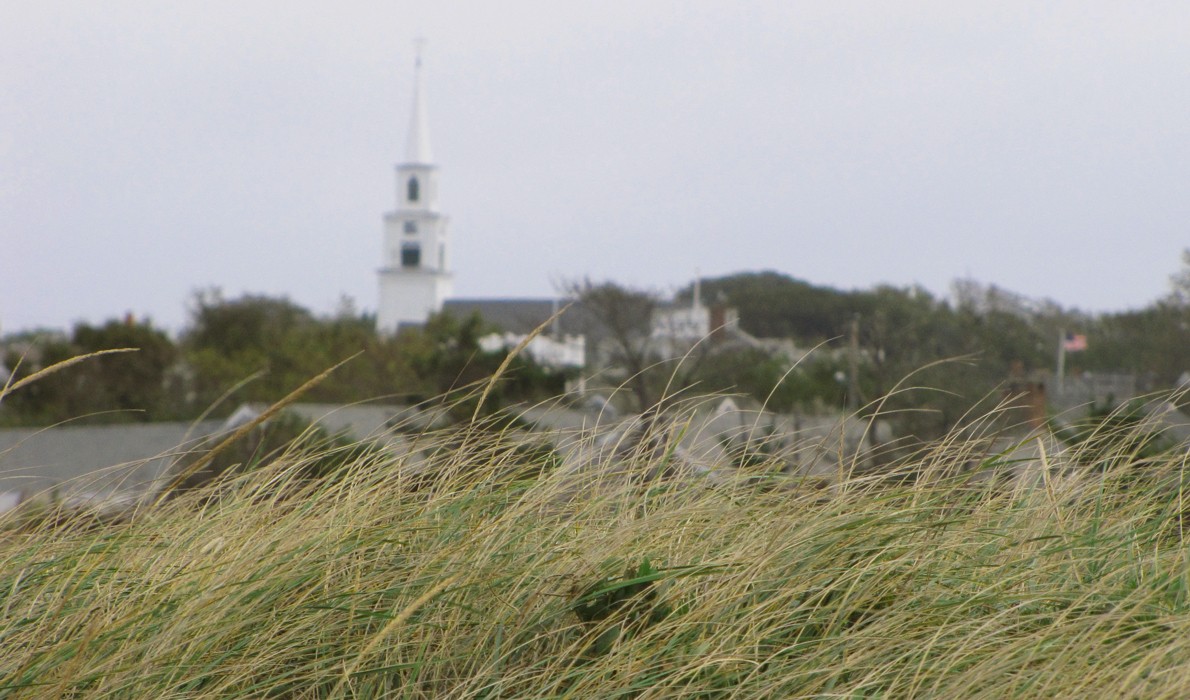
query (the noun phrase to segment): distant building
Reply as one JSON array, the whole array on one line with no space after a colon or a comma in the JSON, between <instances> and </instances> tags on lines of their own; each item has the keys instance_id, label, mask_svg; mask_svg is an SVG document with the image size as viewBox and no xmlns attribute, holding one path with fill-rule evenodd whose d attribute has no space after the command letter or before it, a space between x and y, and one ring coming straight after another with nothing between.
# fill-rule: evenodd
<instances>
[{"instance_id":1,"label":"distant building","mask_svg":"<svg viewBox=\"0 0 1190 700\"><path fill-rule=\"evenodd\" d=\"M540 365L555 368L578 367L598 368L606 365L614 344L600 320L579 302L565 299L448 299L442 306L443 311L461 319L475 314L499 331L481 338L481 347L488 351L515 348L526 337L544 324L545 328L523 350ZM661 302L654 310L648 331L650 352L660 357L680 356L700 341L716 345L726 342L758 347L762 343L739 329L737 310L721 304L706 306L696 297L693 302ZM551 322L553 315L569 304L569 308Z\"/></svg>"},{"instance_id":2,"label":"distant building","mask_svg":"<svg viewBox=\"0 0 1190 700\"><path fill-rule=\"evenodd\" d=\"M426 102L419 54L415 66L415 84L412 113L404 162L396 166L396 210L384 216L384 264L379 270L379 303L377 313L377 326L380 333L396 333L403 324L421 325L431 314L441 310L444 300L451 294L453 280L448 257L448 219L438 211L438 168L434 163L430 146Z\"/></svg>"},{"instance_id":3,"label":"distant building","mask_svg":"<svg viewBox=\"0 0 1190 700\"><path fill-rule=\"evenodd\" d=\"M474 314L499 330L480 339L481 348L489 352L513 349L538 328L549 321L568 301L560 299L451 299L444 303L443 310L458 318L466 318ZM581 367L588 363L588 339L590 324L586 314L578 307L571 307L551 323L527 345L524 351L538 364L555 369Z\"/></svg>"},{"instance_id":4,"label":"distant building","mask_svg":"<svg viewBox=\"0 0 1190 700\"><path fill-rule=\"evenodd\" d=\"M539 335L532 338L522 351L541 366L555 369L570 368L580 368L586 365L586 338L581 335L569 335L558 338L546 335ZM519 346L528 336L507 332L490 334L480 339L479 346L486 352L494 352L502 350L512 350Z\"/></svg>"},{"instance_id":5,"label":"distant building","mask_svg":"<svg viewBox=\"0 0 1190 700\"><path fill-rule=\"evenodd\" d=\"M695 279L693 297L690 302L675 301L658 304L653 313L651 324L651 341L655 351L662 356L676 356L684 353L695 344L704 342L717 343L730 339L737 340L744 338L753 340L739 329L738 310L721 303L708 306L702 303L700 291L700 281Z\"/></svg>"},{"instance_id":6,"label":"distant building","mask_svg":"<svg viewBox=\"0 0 1190 700\"><path fill-rule=\"evenodd\" d=\"M384 216L384 265L378 270L379 294L376 329L383 334L394 334L404 326L422 325L433 314L444 310L461 319L476 313L489 325L499 330L481 339L481 347L489 351L515 348L568 301L559 299L450 299L454 282L448 254L448 219L438 211L438 167L434 162L430 145L426 100L419 53L416 63L412 111L404 159L396 168L396 209ZM692 303L662 303L657 306L651 324L649 343L658 354L682 353L701 339L721 340L740 335L736 311L722 305L706 306L701 303L697 289ZM545 328L523 350L543 366L556 368L600 366L608 353L601 350L607 335L598 321L577 304Z\"/></svg>"}]
</instances>

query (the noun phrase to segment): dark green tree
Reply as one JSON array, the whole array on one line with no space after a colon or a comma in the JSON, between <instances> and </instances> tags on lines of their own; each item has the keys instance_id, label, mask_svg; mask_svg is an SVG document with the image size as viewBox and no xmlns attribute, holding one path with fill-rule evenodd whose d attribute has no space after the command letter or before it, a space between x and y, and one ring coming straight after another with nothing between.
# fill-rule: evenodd
<instances>
[{"instance_id":1,"label":"dark green tree","mask_svg":"<svg viewBox=\"0 0 1190 700\"><path fill-rule=\"evenodd\" d=\"M448 313L441 313L431 317L423 327L403 330L394 341L395 352L407 359L415 380L410 389L412 396L420 400L443 400L452 405L454 414L461 420L468 419L473 413L480 394L490 378L498 371L508 354L507 350L489 352L480 347L480 339L493 330L476 314L460 319ZM566 375L561 372L551 372L537 364L523 352L512 359L486 399L481 414L487 415L510 402L541 399L560 394L564 389Z\"/></svg>"},{"instance_id":2,"label":"dark green tree","mask_svg":"<svg viewBox=\"0 0 1190 700\"><path fill-rule=\"evenodd\" d=\"M745 347L732 347L708 354L691 378L691 384L698 392L721 393L739 393L763 404L767 410L779 412L799 411L816 412L825 409L841 409L845 403L846 382L840 382L837 375L846 371L846 363L841 361L838 354L826 349L808 356L794 366L790 366L786 360L762 349Z\"/></svg>"},{"instance_id":3,"label":"dark green tree","mask_svg":"<svg viewBox=\"0 0 1190 700\"><path fill-rule=\"evenodd\" d=\"M404 367L388 358L392 343L376 335L372 319L345 313L323 320L288 299L249 294L233 300L225 300L217 290L196 293L191 312L191 324L182 337L186 358L193 371L196 402L204 408L239 383L253 377L237 393L233 401L273 402L328 368L357 355L330 378L313 389L304 399L316 401L345 401L370 399L399 391Z\"/></svg>"},{"instance_id":4,"label":"dark green tree","mask_svg":"<svg viewBox=\"0 0 1190 700\"><path fill-rule=\"evenodd\" d=\"M17 368L17 379L59 362L97 351L131 347L135 352L98 356L44 376L6 397L4 403L3 420L10 424L38 425L85 418L110 422L161 420L176 417L182 410L182 387L174 378L179 352L170 337L147 321L138 322L130 317L123 320L111 320L100 326L79 323L68 340L51 339L37 347L35 355L23 359L11 354L5 359L8 366Z\"/></svg>"}]
</instances>

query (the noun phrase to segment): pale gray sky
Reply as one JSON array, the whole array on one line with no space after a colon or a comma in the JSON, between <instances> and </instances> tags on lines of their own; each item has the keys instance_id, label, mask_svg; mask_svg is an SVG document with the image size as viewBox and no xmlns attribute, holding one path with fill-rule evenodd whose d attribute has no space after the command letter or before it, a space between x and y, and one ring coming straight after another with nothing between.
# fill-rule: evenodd
<instances>
[{"instance_id":1,"label":"pale gray sky","mask_svg":"<svg viewBox=\"0 0 1190 700\"><path fill-rule=\"evenodd\" d=\"M319 313L330 313L343 293L374 310L384 213L395 206L394 166L403 153L412 87L413 38L426 36L425 69L434 153L441 167L441 208L451 219L458 296L543 296L560 280L587 275L668 291L702 274L771 269L837 288L919 284L945 295L953 278L967 276L1090 311L1139 307L1164 294L1190 234L1190 3L1081 1L887 2L644 0L455 2L43 1L0 5L0 331L98 321L132 311L173 329L183 326L192 290L210 287L287 296Z\"/></svg>"}]
</instances>

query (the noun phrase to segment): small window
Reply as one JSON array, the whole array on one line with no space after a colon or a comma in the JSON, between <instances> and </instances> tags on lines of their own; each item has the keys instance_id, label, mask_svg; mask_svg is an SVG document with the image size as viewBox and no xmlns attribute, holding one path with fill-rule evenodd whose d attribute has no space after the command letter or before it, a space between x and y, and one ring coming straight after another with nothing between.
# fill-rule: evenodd
<instances>
[{"instance_id":1,"label":"small window","mask_svg":"<svg viewBox=\"0 0 1190 700\"><path fill-rule=\"evenodd\" d=\"M439 246L439 258L438 265L439 269L444 271L446 267L445 264L445 244Z\"/></svg>"},{"instance_id":2,"label":"small window","mask_svg":"<svg viewBox=\"0 0 1190 700\"><path fill-rule=\"evenodd\" d=\"M407 184L407 199L411 202L416 202L419 200L420 188L418 179L415 176L410 178Z\"/></svg>"},{"instance_id":3,"label":"small window","mask_svg":"<svg viewBox=\"0 0 1190 700\"><path fill-rule=\"evenodd\" d=\"M404 232L408 234L417 234L417 223L414 221L404 221Z\"/></svg>"},{"instance_id":4,"label":"small window","mask_svg":"<svg viewBox=\"0 0 1190 700\"><path fill-rule=\"evenodd\" d=\"M401 261L402 267L411 268L415 268L420 266L420 247L415 244L410 246L404 246L401 251Z\"/></svg>"}]
</instances>

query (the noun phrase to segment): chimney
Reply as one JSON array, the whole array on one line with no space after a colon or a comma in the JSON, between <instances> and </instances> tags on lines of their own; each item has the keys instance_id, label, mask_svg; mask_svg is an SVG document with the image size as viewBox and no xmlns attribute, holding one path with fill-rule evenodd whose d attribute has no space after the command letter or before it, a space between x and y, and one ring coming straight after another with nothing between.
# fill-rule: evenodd
<instances>
[{"instance_id":1,"label":"chimney","mask_svg":"<svg viewBox=\"0 0 1190 700\"><path fill-rule=\"evenodd\" d=\"M1021 422L1032 431L1044 431L1047 427L1047 395L1045 382L1033 378L1026 378L1023 364L1019 360L1012 363L1009 381L1005 394L1006 402L1013 409L1014 422Z\"/></svg>"}]
</instances>

